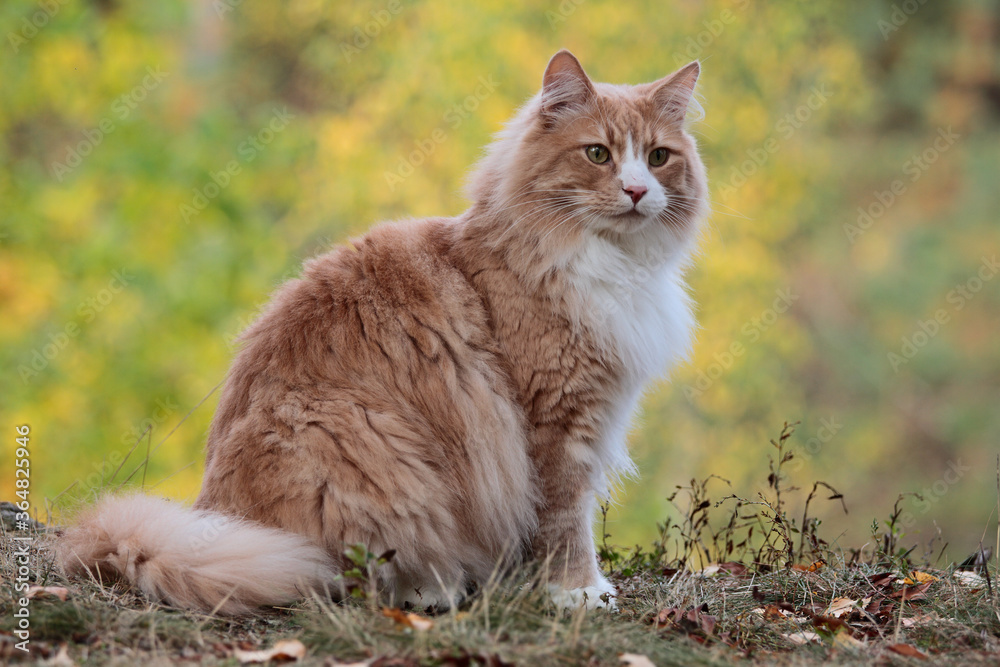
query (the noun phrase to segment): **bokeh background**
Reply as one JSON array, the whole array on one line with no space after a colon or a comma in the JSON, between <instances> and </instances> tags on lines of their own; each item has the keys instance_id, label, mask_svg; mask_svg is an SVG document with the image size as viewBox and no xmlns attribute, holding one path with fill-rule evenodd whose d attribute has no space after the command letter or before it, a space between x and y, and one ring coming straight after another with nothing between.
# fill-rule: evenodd
<instances>
[{"instance_id":1,"label":"bokeh background","mask_svg":"<svg viewBox=\"0 0 1000 667\"><path fill-rule=\"evenodd\" d=\"M900 493L910 517L903 542L926 542L940 530L952 559L966 556L995 521L1000 423L1000 265L1000 4L995 0L853 0L831 3L724 0L633 3L601 0L449 2L295 0L281 3L232 0L7 0L0 5L0 331L2 452L1 498L14 499L14 425L31 425L32 502L67 507L104 486L142 433L150 431L150 462L129 483L190 502L201 484L205 436L237 336L280 282L296 274L302 261L384 219L460 213L463 176L496 130L538 86L547 59L568 46L596 80L637 83L661 77L694 58L702 59L705 118L694 125L712 181L713 213L691 281L701 324L693 359L647 396L632 445L642 478L624 483L607 525L615 543L647 543L670 510L666 498L678 484L717 473L747 498L766 487L768 443L786 421L799 421L792 482L804 487L821 478L844 493L850 515L832 503L817 505L826 538L854 548L869 540L872 519L885 520ZM117 476L125 479L146 455L144 440Z\"/></svg>"}]
</instances>

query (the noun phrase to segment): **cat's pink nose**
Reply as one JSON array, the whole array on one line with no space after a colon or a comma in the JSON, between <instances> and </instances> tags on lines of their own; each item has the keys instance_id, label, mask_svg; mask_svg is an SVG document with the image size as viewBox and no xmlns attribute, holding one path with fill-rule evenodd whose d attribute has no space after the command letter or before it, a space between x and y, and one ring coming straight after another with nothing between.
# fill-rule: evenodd
<instances>
[{"instance_id":1,"label":"cat's pink nose","mask_svg":"<svg viewBox=\"0 0 1000 667\"><path fill-rule=\"evenodd\" d=\"M647 188L643 185L632 185L623 188L623 191L627 193L632 199L634 205L638 203L643 196L647 192Z\"/></svg>"}]
</instances>

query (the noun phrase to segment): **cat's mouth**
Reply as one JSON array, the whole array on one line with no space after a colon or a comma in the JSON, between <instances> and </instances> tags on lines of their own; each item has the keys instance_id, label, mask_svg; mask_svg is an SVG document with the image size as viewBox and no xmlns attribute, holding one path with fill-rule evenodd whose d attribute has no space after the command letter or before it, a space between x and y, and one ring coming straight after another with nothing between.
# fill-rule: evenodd
<instances>
[{"instance_id":1,"label":"cat's mouth","mask_svg":"<svg viewBox=\"0 0 1000 667\"><path fill-rule=\"evenodd\" d=\"M614 214L613 216L616 221L632 223L646 220L649 216L641 212L635 207L634 207L623 212Z\"/></svg>"}]
</instances>

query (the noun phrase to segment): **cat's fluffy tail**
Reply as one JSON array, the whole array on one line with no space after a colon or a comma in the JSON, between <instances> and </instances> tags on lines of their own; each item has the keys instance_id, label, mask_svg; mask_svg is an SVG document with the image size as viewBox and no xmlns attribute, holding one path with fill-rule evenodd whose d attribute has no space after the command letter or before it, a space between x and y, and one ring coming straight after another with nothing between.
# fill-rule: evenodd
<instances>
[{"instance_id":1,"label":"cat's fluffy tail","mask_svg":"<svg viewBox=\"0 0 1000 667\"><path fill-rule=\"evenodd\" d=\"M326 552L302 536L209 511L191 509L164 499L141 495L107 496L83 513L56 541L57 560L66 574L91 573L97 580L123 580L155 599L177 607L234 615L248 612L255 607L288 603L307 595L310 589L321 592L334 581L335 571Z\"/></svg>"}]
</instances>

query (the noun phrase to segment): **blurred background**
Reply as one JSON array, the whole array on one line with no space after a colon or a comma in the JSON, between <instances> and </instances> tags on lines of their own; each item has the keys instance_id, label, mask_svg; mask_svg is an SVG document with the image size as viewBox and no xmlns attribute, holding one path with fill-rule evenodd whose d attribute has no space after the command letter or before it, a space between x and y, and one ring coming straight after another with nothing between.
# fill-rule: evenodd
<instances>
[{"instance_id":1,"label":"blurred background","mask_svg":"<svg viewBox=\"0 0 1000 667\"><path fill-rule=\"evenodd\" d=\"M120 466L119 482L151 455L129 482L178 499L193 501L203 472L203 443L237 337L279 283L297 274L302 261L386 219L461 213L463 178L492 134L539 85L547 59L560 47L571 48L595 80L626 83L651 81L700 58L705 119L693 126L709 169L714 210L691 281L701 325L693 358L647 397L631 444L642 478L624 483L607 523L614 543L648 543L670 510L666 498L679 485L716 473L746 498L767 486L767 458L784 422L798 421L790 483L807 488L821 479L845 494L847 516L832 502L815 504L827 539L853 548L868 542L873 519L884 520L901 492L908 518L903 542L925 543L940 530L953 560L969 554L996 519L1000 412L1000 225L1000 4L997 0L797 2L729 0L632 3L591 0L471 3L196 0L6 0L0 7L0 329L2 452L12 460L18 423L31 425L31 501L65 507L92 496ZM4 464L0 498L14 500L13 468Z\"/></svg>"}]
</instances>

